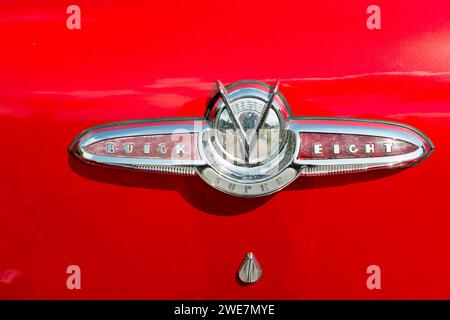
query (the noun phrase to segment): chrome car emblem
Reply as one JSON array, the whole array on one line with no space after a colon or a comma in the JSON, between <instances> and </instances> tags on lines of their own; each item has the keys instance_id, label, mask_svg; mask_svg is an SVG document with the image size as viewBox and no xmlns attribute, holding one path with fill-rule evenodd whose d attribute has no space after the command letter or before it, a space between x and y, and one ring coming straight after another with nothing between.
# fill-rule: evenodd
<instances>
[{"instance_id":1,"label":"chrome car emblem","mask_svg":"<svg viewBox=\"0 0 450 320\"><path fill-rule=\"evenodd\" d=\"M257 282L261 277L262 275L262 270L256 258L253 253L247 253L247 254L240 267L238 273L239 278L243 283L250 284Z\"/></svg>"},{"instance_id":2,"label":"chrome car emblem","mask_svg":"<svg viewBox=\"0 0 450 320\"><path fill-rule=\"evenodd\" d=\"M357 172L379 169L408 167L426 158L433 150L433 144L424 134L413 128L397 123L357 119L313 117L296 117L292 115L286 100L280 91L280 85L277 81L273 86L257 81L242 81L225 86L217 80L218 92L212 100L204 118L161 119L119 122L99 126L86 130L75 139L69 149L76 157L91 164L115 166L136 170L188 175L198 174L204 181L219 190L234 195L248 197L271 194L283 188L300 176L313 176Z\"/></svg>"}]
</instances>

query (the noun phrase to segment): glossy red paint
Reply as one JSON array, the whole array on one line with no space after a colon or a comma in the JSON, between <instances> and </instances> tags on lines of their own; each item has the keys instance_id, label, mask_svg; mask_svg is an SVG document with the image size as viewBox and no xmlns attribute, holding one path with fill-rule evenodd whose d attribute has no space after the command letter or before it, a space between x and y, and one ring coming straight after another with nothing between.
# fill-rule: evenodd
<instances>
[{"instance_id":1,"label":"glossy red paint","mask_svg":"<svg viewBox=\"0 0 450 320\"><path fill-rule=\"evenodd\" d=\"M143 298L232 299L249 298L327 299L342 298L374 299L385 298L450 298L450 216L448 212L450 101L450 26L448 1L376 1L382 11L382 30L366 29L366 8L373 2L359 1L255 1L144 1L76 1L82 12L81 30L68 30L65 25L67 1L1 1L0 8L0 134L2 138L0 164L0 294L6 298ZM283 80L280 89L296 115L353 117L397 121L416 127L430 137L437 148L430 158L411 169L325 177L300 178L283 191L272 196L253 199L232 198L209 187L197 177L177 177L88 166L69 156L67 149L74 137L88 127L117 120L203 115L217 78L226 83L242 79ZM246 252L253 251L265 273L256 285L241 286L235 275ZM374 263L382 269L382 290L368 290L366 268ZM68 290L66 268L73 263L82 269L82 290Z\"/></svg>"}]
</instances>

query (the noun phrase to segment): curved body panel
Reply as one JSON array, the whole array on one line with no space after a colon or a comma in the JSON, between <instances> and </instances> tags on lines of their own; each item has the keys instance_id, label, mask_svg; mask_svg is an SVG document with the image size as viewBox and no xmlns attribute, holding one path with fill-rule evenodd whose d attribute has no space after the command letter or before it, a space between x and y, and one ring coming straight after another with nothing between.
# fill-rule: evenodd
<instances>
[{"instance_id":1,"label":"curved body panel","mask_svg":"<svg viewBox=\"0 0 450 320\"><path fill-rule=\"evenodd\" d=\"M450 155L450 37L448 1L432 1L413 5L408 1L378 1L382 16L381 30L369 30L366 25L368 5L351 1L280 1L275 7L272 2L160 1L132 3L128 1L77 1L81 11L81 30L68 30L66 1L21 1L0 3L0 34L3 45L0 55L0 132L2 139L0 163L0 294L1 298L114 299L389 299L430 298L446 299L450 298L450 238L447 196L450 176L447 166ZM209 187L199 176L179 176L87 165L66 152L73 139L85 129L107 123L128 120L188 117L204 118L206 107L216 93L216 78L227 84L247 78L268 82L281 79L280 89L295 116L367 119L397 122L416 128L432 140L436 151L419 165L403 170L382 170L330 176L301 176L282 191L262 198L236 198ZM264 273L251 276L259 282L243 286L237 276L244 256L252 251ZM369 290L366 283L370 265L379 265L382 271L382 290ZM66 283L70 264L81 267L82 289L69 291Z\"/></svg>"}]
</instances>

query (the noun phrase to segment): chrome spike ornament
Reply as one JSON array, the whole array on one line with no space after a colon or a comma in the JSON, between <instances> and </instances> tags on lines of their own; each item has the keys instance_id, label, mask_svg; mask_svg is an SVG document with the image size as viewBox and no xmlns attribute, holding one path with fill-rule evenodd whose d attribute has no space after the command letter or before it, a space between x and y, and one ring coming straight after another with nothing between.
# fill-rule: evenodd
<instances>
[{"instance_id":1,"label":"chrome spike ornament","mask_svg":"<svg viewBox=\"0 0 450 320\"><path fill-rule=\"evenodd\" d=\"M262 275L262 270L256 258L253 253L247 253L247 254L239 269L238 275L240 280L244 283L247 284L252 284L258 282Z\"/></svg>"},{"instance_id":2,"label":"chrome spike ornament","mask_svg":"<svg viewBox=\"0 0 450 320\"><path fill-rule=\"evenodd\" d=\"M282 93L283 88L279 81L268 84L257 81L241 81L224 86L218 79L216 94L208 105L205 117L161 119L126 121L97 126L81 133L69 147L69 151L82 161L99 166L112 166L145 172L149 171L172 174L198 175L208 184L222 192L241 197L254 197L268 195L280 190L299 177L361 172L382 169L405 168L419 163L432 153L434 146L426 136L416 129L399 123L361 119L313 117L295 117Z\"/></svg>"}]
</instances>

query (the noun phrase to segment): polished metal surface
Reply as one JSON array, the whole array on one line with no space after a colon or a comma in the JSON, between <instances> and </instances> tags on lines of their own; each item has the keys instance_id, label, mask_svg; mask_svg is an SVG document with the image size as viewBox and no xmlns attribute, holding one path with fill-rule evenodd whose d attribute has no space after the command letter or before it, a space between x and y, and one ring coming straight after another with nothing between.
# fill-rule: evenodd
<instances>
[{"instance_id":1,"label":"polished metal surface","mask_svg":"<svg viewBox=\"0 0 450 320\"><path fill-rule=\"evenodd\" d=\"M357 172L379 169L403 168L419 163L432 153L434 146L426 136L416 129L397 123L361 119L310 117L294 117L280 90L279 80L273 86L257 81L242 81L225 86L217 80L218 93L208 106L205 118L191 118L127 121L98 126L82 132L69 147L70 152L81 160L92 164L114 166L137 170L186 175L198 174L208 184L221 191L235 196L250 197L266 195L279 191L300 176L315 176ZM310 157L301 157L305 153L303 135L333 135L334 142L345 135L352 137L369 137L368 142L358 147L351 139L345 144L333 144L328 146L328 157L324 156L324 144L320 141L311 146ZM406 144L410 149L397 149L391 141ZM384 139L382 144L377 145L371 140Z\"/></svg>"},{"instance_id":2,"label":"polished metal surface","mask_svg":"<svg viewBox=\"0 0 450 320\"><path fill-rule=\"evenodd\" d=\"M386 156L378 157L358 158L336 159L295 159L293 163L304 168L299 173L304 176L333 174L365 171L380 168L392 168L400 164L415 163L414 161L418 160L431 153L434 147L427 137L415 129L400 124L384 122L352 120L348 119L339 119L310 118L297 121L293 120L289 125L289 129L298 132L341 134L348 134L378 137L384 137L409 142L418 148L411 152L398 155L390 155L386 151Z\"/></svg>"},{"instance_id":3,"label":"polished metal surface","mask_svg":"<svg viewBox=\"0 0 450 320\"><path fill-rule=\"evenodd\" d=\"M218 83L221 99L213 100L214 115L208 119L212 123L211 128L204 132L200 152L210 168L200 168L198 172L206 182L224 192L241 196L254 196L272 193L282 188L295 179L297 175L295 169L287 170L290 174L282 173L291 164L298 152L296 137L293 131L286 131L286 124L284 116L288 107L282 99L274 100L279 94L278 83L273 87L265 87L256 82L249 82L242 86L234 86L228 92ZM236 144L236 137L242 137L243 143Z\"/></svg>"},{"instance_id":4,"label":"polished metal surface","mask_svg":"<svg viewBox=\"0 0 450 320\"><path fill-rule=\"evenodd\" d=\"M187 133L200 133L205 130L206 123L202 120L195 119L186 121L188 119L171 119L167 121L129 122L117 123L107 126L100 126L92 128L86 131L72 143L70 150L80 159L84 161L99 164L118 166L129 168L133 168L149 166L180 166L185 165L190 166L203 165L207 162L201 159L190 159L186 160L174 158L167 159L135 157L117 157L111 156L114 152L110 144L108 151L111 155L92 154L86 150L88 146L100 141L109 140L117 138L128 137L155 136L166 135L175 136ZM165 144L158 144L157 149L157 154L164 155L167 151ZM145 147L141 153L145 154L148 147ZM184 123L176 123L182 121ZM161 171L166 173L166 170Z\"/></svg>"},{"instance_id":5,"label":"polished metal surface","mask_svg":"<svg viewBox=\"0 0 450 320\"><path fill-rule=\"evenodd\" d=\"M240 281L241 281L246 284L251 284L255 283L259 281L262 275L262 270L260 265L253 253L247 253L247 254L242 263L239 269L238 274Z\"/></svg>"}]
</instances>

